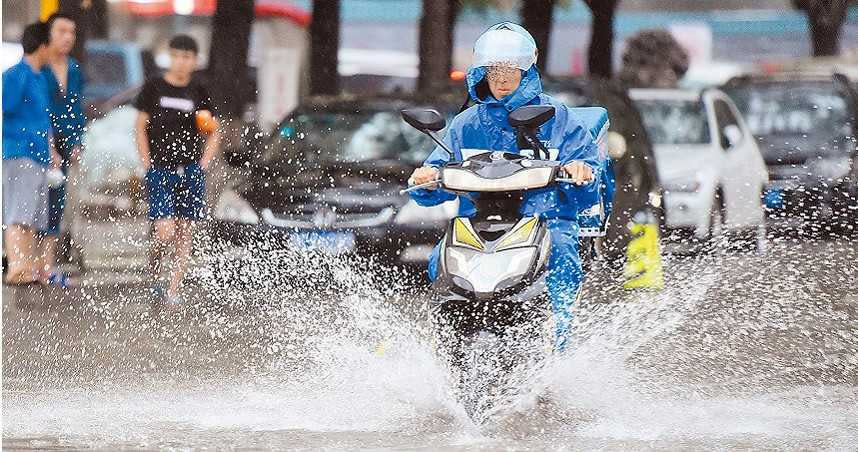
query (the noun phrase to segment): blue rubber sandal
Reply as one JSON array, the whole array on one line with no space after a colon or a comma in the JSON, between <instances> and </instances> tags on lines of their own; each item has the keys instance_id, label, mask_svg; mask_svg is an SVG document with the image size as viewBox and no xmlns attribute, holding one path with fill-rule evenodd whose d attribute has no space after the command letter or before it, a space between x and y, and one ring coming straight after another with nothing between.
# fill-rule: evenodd
<instances>
[{"instance_id":1,"label":"blue rubber sandal","mask_svg":"<svg viewBox=\"0 0 858 452\"><path fill-rule=\"evenodd\" d=\"M50 272L47 283L49 285L53 285L65 289L71 286L71 278L67 274L59 272Z\"/></svg>"}]
</instances>

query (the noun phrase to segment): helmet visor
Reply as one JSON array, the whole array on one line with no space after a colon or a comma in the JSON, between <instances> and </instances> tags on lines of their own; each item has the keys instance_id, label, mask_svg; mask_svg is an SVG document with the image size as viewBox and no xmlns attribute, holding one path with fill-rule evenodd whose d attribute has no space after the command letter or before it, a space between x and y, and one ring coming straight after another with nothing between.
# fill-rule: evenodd
<instances>
[{"instance_id":1,"label":"helmet visor","mask_svg":"<svg viewBox=\"0 0 858 452\"><path fill-rule=\"evenodd\" d=\"M517 76L520 82L522 71L516 67L497 65L494 66L486 67L486 79L491 82L498 83L504 83L514 81Z\"/></svg>"},{"instance_id":2,"label":"helmet visor","mask_svg":"<svg viewBox=\"0 0 858 452\"><path fill-rule=\"evenodd\" d=\"M474 48L474 60L471 68L482 67L498 67L515 68L526 72L536 61L536 47L531 41L518 33L505 29L499 30L490 30L481 35L476 42Z\"/></svg>"}]
</instances>

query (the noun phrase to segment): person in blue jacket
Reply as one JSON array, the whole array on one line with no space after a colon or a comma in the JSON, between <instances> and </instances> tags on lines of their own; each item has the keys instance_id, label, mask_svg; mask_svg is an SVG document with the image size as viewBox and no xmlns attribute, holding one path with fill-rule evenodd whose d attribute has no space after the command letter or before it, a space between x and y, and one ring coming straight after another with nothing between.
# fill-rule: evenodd
<instances>
[{"instance_id":1,"label":"person in blue jacket","mask_svg":"<svg viewBox=\"0 0 858 452\"><path fill-rule=\"evenodd\" d=\"M50 115L53 131L53 139L55 147L61 158L61 168L63 175L67 176L71 164L76 161L81 149L82 137L86 122L83 105L84 75L79 63L70 55L75 44L76 36L76 23L73 16L62 13L54 13L46 22L50 34L49 49L50 60L41 70L47 84L47 93L50 100ZM47 229L40 231L43 235L45 262L52 270L56 268L56 252L66 200L66 187L64 183L49 189L49 212ZM57 273L60 278L69 279L64 275Z\"/></svg>"},{"instance_id":2,"label":"person in blue jacket","mask_svg":"<svg viewBox=\"0 0 858 452\"><path fill-rule=\"evenodd\" d=\"M40 258L36 233L47 226L48 218L48 200L46 175L51 167L59 167L59 156L50 146L51 126L48 110L49 102L45 80L40 71L47 60L49 34L45 24L35 22L24 29L21 39L24 55L19 63L2 72L2 190L3 244L8 262L4 283L17 285L38 283L47 284L56 284L56 280L47 273Z\"/></svg>"},{"instance_id":3,"label":"person in blue jacket","mask_svg":"<svg viewBox=\"0 0 858 452\"><path fill-rule=\"evenodd\" d=\"M599 201L598 184L594 183L603 164L593 137L588 128L567 106L543 93L539 74L536 66L537 50L534 39L523 27L507 21L491 27L479 37L474 46L474 61L466 77L469 96L476 103L453 118L444 139L445 144L453 151L455 160L462 160L462 149L480 149L519 153L515 129L508 123L509 112L526 105L554 105L556 115L539 129L538 138L546 144L546 148L559 150L557 157L569 178L575 182L527 192L520 213L526 216L538 216L547 221L552 243L547 284L556 323L556 349L563 350L567 344L573 306L579 294L582 272L578 249L578 211ZM439 167L451 159L446 151L438 147L412 175L411 182L415 184L427 183L437 179ZM420 189L410 193L416 204L430 207L456 198L454 194L435 189ZM475 214L474 204L462 196L458 215L470 217ZM429 273L433 281L437 276L439 254L437 248L430 258Z\"/></svg>"}]
</instances>

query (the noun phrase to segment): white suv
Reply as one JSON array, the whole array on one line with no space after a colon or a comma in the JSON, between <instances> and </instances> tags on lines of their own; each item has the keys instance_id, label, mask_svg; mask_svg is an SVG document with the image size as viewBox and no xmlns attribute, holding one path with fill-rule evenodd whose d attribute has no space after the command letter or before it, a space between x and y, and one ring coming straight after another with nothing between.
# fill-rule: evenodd
<instances>
[{"instance_id":1,"label":"white suv","mask_svg":"<svg viewBox=\"0 0 858 452\"><path fill-rule=\"evenodd\" d=\"M748 245L760 247L765 241L765 220L761 194L768 180L767 170L756 143L740 113L727 95L718 90L633 89L629 92L640 112L654 150L658 172L664 188L665 222L668 237L681 243L694 239L699 242L718 240L725 231L740 236Z\"/></svg>"}]
</instances>

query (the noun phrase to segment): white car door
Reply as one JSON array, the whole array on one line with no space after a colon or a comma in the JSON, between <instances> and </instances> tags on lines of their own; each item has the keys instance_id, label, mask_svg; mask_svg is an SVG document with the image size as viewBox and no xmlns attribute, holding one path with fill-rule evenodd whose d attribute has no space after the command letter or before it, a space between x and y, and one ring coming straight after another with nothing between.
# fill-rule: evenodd
<instances>
[{"instance_id":1,"label":"white car door","mask_svg":"<svg viewBox=\"0 0 858 452\"><path fill-rule=\"evenodd\" d=\"M760 173L766 170L753 137L738 116L737 111L726 96L718 92L710 92L708 102L711 107L715 126L713 133L715 143L723 152L724 162L722 166L721 181L724 196L725 216L726 226L730 229L744 229L760 225L764 220L764 216L761 197L764 183Z\"/></svg>"}]
</instances>

